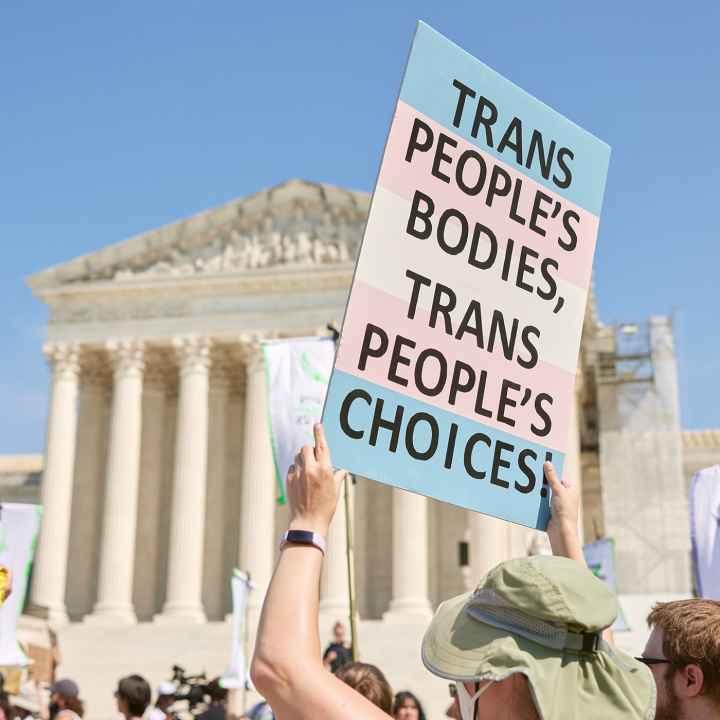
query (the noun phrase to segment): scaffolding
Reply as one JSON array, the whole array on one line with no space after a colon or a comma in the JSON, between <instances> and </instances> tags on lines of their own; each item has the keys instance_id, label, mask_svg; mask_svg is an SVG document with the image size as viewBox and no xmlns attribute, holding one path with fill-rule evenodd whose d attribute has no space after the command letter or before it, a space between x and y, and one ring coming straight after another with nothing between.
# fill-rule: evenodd
<instances>
[{"instance_id":1,"label":"scaffolding","mask_svg":"<svg viewBox=\"0 0 720 720\"><path fill-rule=\"evenodd\" d=\"M652 383L654 379L649 323L625 323L604 327L597 354L596 377L598 384Z\"/></svg>"}]
</instances>

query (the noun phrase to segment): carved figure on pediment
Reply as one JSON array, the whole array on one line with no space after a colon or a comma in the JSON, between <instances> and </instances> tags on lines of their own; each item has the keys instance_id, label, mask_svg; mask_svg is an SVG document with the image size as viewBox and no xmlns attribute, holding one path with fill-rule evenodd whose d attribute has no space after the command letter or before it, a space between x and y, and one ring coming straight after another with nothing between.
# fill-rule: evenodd
<instances>
[{"instance_id":1,"label":"carved figure on pediment","mask_svg":"<svg viewBox=\"0 0 720 720\"><path fill-rule=\"evenodd\" d=\"M237 250L231 239L224 247L220 256L220 271L227 271L233 269L237 260Z\"/></svg>"},{"instance_id":2,"label":"carved figure on pediment","mask_svg":"<svg viewBox=\"0 0 720 720\"><path fill-rule=\"evenodd\" d=\"M323 242L316 236L312 241L312 248L311 255L313 264L319 264L323 263L330 248L330 246Z\"/></svg>"},{"instance_id":3,"label":"carved figure on pediment","mask_svg":"<svg viewBox=\"0 0 720 720\"><path fill-rule=\"evenodd\" d=\"M268 261L268 265L280 264L284 261L282 260L284 251L283 244L283 237L279 232L275 231L270 234L268 245L268 250L269 254Z\"/></svg>"},{"instance_id":4,"label":"carved figure on pediment","mask_svg":"<svg viewBox=\"0 0 720 720\"><path fill-rule=\"evenodd\" d=\"M347 262L351 259L350 257L350 253L348 249L348 243L344 240L339 240L336 245L338 250L338 255L337 260L340 262Z\"/></svg>"},{"instance_id":5,"label":"carved figure on pediment","mask_svg":"<svg viewBox=\"0 0 720 720\"><path fill-rule=\"evenodd\" d=\"M297 234L296 245L296 258L298 263L303 265L312 264L312 251L313 247L308 234L305 232L301 232Z\"/></svg>"},{"instance_id":6,"label":"carved figure on pediment","mask_svg":"<svg viewBox=\"0 0 720 720\"><path fill-rule=\"evenodd\" d=\"M294 245L292 239L289 235L284 235L281 240L282 244L282 252L279 260L280 264L292 264L295 262L296 254Z\"/></svg>"},{"instance_id":7,"label":"carved figure on pediment","mask_svg":"<svg viewBox=\"0 0 720 720\"><path fill-rule=\"evenodd\" d=\"M225 268L225 263L224 250L205 260L202 268L205 273L215 273L222 272Z\"/></svg>"}]
</instances>

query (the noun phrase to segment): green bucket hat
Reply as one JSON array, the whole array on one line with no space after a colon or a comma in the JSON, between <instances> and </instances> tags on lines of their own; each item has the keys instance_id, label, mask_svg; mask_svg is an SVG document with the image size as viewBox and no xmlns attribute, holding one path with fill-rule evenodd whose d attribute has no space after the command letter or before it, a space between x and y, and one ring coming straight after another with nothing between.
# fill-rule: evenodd
<instances>
[{"instance_id":1,"label":"green bucket hat","mask_svg":"<svg viewBox=\"0 0 720 720\"><path fill-rule=\"evenodd\" d=\"M540 720L651 720L655 717L656 687L649 668L607 644L601 637L602 630L613 624L618 610L617 600L611 591L578 562L560 557L537 556L506 561L494 568L482 581L476 590L453 598L440 605L423 639L422 656L424 664L431 673L450 680L463 681L502 680L515 673L525 674Z\"/></svg>"}]
</instances>

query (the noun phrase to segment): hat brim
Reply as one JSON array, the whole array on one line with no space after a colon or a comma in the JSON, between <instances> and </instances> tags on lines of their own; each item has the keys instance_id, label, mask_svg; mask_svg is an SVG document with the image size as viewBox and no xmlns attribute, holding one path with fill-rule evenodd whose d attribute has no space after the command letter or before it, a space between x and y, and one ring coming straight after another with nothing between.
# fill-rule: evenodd
<instances>
[{"instance_id":1,"label":"hat brim","mask_svg":"<svg viewBox=\"0 0 720 720\"><path fill-rule=\"evenodd\" d=\"M587 653L550 649L519 636L478 621L464 612L470 593L448 600L439 607L423 639L422 646L422 660L429 672L444 678L457 681L502 680L516 673L524 674L541 720L606 720L613 717L628 720L652 720L655 715L656 693L655 683L649 668L618 651L617 655L626 669L604 651Z\"/></svg>"}]
</instances>

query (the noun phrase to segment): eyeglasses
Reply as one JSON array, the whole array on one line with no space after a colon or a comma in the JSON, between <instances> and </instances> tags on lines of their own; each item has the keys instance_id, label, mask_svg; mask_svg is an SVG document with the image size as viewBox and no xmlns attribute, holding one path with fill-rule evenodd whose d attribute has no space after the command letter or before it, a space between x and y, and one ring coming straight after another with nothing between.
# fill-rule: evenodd
<instances>
[{"instance_id":1,"label":"eyeglasses","mask_svg":"<svg viewBox=\"0 0 720 720\"><path fill-rule=\"evenodd\" d=\"M640 656L633 658L636 660L650 667L651 666L661 664L671 664L672 662L671 660L662 658L651 658Z\"/></svg>"}]
</instances>

